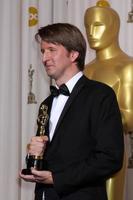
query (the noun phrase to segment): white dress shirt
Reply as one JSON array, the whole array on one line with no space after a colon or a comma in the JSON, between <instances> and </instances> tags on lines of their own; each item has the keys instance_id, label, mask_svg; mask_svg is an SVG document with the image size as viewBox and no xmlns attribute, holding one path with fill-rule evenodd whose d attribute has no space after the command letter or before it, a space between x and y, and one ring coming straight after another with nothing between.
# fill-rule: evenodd
<instances>
[{"instance_id":1,"label":"white dress shirt","mask_svg":"<svg viewBox=\"0 0 133 200\"><path fill-rule=\"evenodd\" d=\"M56 126L63 109L69 97L70 96L66 96L62 94L58 95L60 96L54 97L51 110L50 114L49 129L49 133L50 141L52 140ZM79 72L74 76L66 83L65 83L68 88L70 93L71 93L73 88L77 82L81 77L84 74L81 71Z\"/></svg>"}]
</instances>

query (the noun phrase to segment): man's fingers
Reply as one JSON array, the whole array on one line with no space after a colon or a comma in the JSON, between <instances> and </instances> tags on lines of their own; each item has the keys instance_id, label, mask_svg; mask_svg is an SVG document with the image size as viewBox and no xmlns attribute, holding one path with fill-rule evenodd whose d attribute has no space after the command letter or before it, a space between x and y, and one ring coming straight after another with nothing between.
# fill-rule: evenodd
<instances>
[{"instance_id":1,"label":"man's fingers","mask_svg":"<svg viewBox=\"0 0 133 200\"><path fill-rule=\"evenodd\" d=\"M31 182L35 182L35 179L34 175L25 175L20 172L19 175L19 177L28 182L30 181Z\"/></svg>"},{"instance_id":2,"label":"man's fingers","mask_svg":"<svg viewBox=\"0 0 133 200\"><path fill-rule=\"evenodd\" d=\"M48 137L46 135L44 136L35 136L31 138L31 142L47 142L48 141Z\"/></svg>"},{"instance_id":3,"label":"man's fingers","mask_svg":"<svg viewBox=\"0 0 133 200\"><path fill-rule=\"evenodd\" d=\"M39 171L34 168L31 168L31 171L34 176L38 177L42 176L42 171Z\"/></svg>"},{"instance_id":4,"label":"man's fingers","mask_svg":"<svg viewBox=\"0 0 133 200\"><path fill-rule=\"evenodd\" d=\"M34 168L31 168L31 171L35 178L39 180L41 180L49 178L49 176L52 174L48 171L39 171Z\"/></svg>"}]
</instances>

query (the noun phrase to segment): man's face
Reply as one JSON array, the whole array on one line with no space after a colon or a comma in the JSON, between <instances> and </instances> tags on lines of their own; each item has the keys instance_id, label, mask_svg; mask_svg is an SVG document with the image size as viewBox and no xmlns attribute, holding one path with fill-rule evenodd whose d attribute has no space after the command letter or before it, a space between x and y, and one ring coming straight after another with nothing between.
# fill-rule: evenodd
<instances>
[{"instance_id":1,"label":"man's face","mask_svg":"<svg viewBox=\"0 0 133 200\"><path fill-rule=\"evenodd\" d=\"M112 42L116 32L117 31L113 30L114 28L113 24L114 24L111 14L110 15L109 11L106 11L101 8L99 8L89 9L85 16L85 23L87 36L90 47L96 50L108 47Z\"/></svg>"},{"instance_id":2,"label":"man's face","mask_svg":"<svg viewBox=\"0 0 133 200\"><path fill-rule=\"evenodd\" d=\"M48 76L52 78L56 81L60 79L64 79L62 78L68 75L67 74L69 71L71 67L72 62L71 57L71 53L66 50L66 48L59 44L55 44L43 41L41 43L42 61L43 63Z\"/></svg>"}]
</instances>

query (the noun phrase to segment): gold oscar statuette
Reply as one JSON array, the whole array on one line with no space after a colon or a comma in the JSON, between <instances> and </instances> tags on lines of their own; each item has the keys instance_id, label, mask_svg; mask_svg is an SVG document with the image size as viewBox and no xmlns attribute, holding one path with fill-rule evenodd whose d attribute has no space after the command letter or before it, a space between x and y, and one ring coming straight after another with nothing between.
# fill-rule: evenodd
<instances>
[{"instance_id":1,"label":"gold oscar statuette","mask_svg":"<svg viewBox=\"0 0 133 200\"><path fill-rule=\"evenodd\" d=\"M26 159L26 163L27 167L26 169L22 169L22 174L29 175L31 174L31 167L32 167L38 170L43 170L44 168L44 157L43 153L40 155L27 155ZM39 135L41 137L45 135L45 128L47 124L49 116L48 115L47 110L48 112L48 107L44 104L42 104L39 110L39 113L37 121L38 128L37 135ZM27 148L29 148L29 145L27 145Z\"/></svg>"}]
</instances>

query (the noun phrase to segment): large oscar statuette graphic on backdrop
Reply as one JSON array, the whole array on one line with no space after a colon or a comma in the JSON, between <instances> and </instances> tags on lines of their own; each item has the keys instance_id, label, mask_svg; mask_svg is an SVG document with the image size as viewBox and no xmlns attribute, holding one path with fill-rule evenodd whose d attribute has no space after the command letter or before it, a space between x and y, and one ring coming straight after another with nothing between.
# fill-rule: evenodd
<instances>
[{"instance_id":1,"label":"large oscar statuette graphic on backdrop","mask_svg":"<svg viewBox=\"0 0 133 200\"><path fill-rule=\"evenodd\" d=\"M22 170L22 174L29 175L31 174L31 167L32 167L38 170L43 170L44 168L44 160L43 153L44 155L43 151L42 154L38 155L27 155L26 162L27 168ZM37 121L38 129L38 135L41 137L45 135L45 128L47 124L49 116L48 115L47 110L48 112L48 107L44 104L42 104L40 108L38 117ZM29 147L29 145L27 145L27 150Z\"/></svg>"},{"instance_id":2,"label":"large oscar statuette graphic on backdrop","mask_svg":"<svg viewBox=\"0 0 133 200\"><path fill-rule=\"evenodd\" d=\"M133 170L133 133L132 131L129 135L130 143L130 157L128 159L128 168L132 168Z\"/></svg>"}]
</instances>

